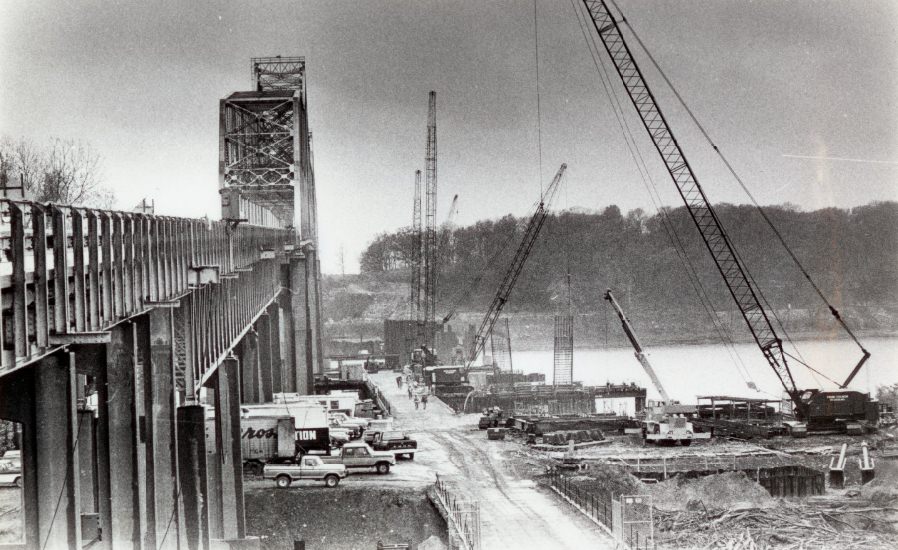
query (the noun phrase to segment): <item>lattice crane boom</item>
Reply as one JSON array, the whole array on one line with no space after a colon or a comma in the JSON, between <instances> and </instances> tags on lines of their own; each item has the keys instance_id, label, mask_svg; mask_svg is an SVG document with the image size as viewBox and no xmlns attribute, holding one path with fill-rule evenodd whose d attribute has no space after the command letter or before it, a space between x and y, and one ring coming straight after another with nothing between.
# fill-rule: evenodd
<instances>
[{"instance_id":1,"label":"lattice crane boom","mask_svg":"<svg viewBox=\"0 0 898 550\"><path fill-rule=\"evenodd\" d=\"M424 276L423 292L425 335L423 344L433 350L434 340L437 273L437 231L435 222L437 201L437 139L436 116L436 93L432 90L429 94L427 137L425 160L425 195L423 264Z\"/></svg>"},{"instance_id":2,"label":"lattice crane boom","mask_svg":"<svg viewBox=\"0 0 898 550\"><path fill-rule=\"evenodd\" d=\"M416 322L416 341L414 347L418 347L422 342L423 332L421 305L422 231L421 200L421 171L416 169L415 174L414 190L413 217L411 231L412 242L411 261L410 304L410 318Z\"/></svg>"},{"instance_id":3,"label":"lattice crane boom","mask_svg":"<svg viewBox=\"0 0 898 550\"><path fill-rule=\"evenodd\" d=\"M759 298L759 292L749 277L746 269L738 257L732 243L703 190L634 59L617 23L604 0L583 0L598 34L619 75L628 94L678 190L714 261L761 351L795 405L797 415L805 417L806 408L787 363L782 344Z\"/></svg>"},{"instance_id":4,"label":"lattice crane boom","mask_svg":"<svg viewBox=\"0 0 898 550\"><path fill-rule=\"evenodd\" d=\"M605 300L607 300L615 311L621 322L624 331L634 350L634 354L646 372L661 396L665 405L672 404L670 398L656 374L636 336L628 319L619 305L611 293L609 288L604 295Z\"/></svg>"},{"instance_id":5,"label":"lattice crane boom","mask_svg":"<svg viewBox=\"0 0 898 550\"><path fill-rule=\"evenodd\" d=\"M466 366L469 367L481 352L507 300L538 236L548 214L548 209L557 192L560 183L568 165L562 164L543 194L538 205L525 230L523 238L505 275L475 335L470 354Z\"/></svg>"}]
</instances>

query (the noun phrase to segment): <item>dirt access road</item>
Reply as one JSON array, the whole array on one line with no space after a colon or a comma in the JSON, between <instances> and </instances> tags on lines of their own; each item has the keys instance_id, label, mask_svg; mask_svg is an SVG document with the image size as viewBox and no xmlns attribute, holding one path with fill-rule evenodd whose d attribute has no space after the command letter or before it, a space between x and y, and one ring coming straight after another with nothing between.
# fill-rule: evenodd
<instances>
[{"instance_id":1,"label":"dirt access road","mask_svg":"<svg viewBox=\"0 0 898 550\"><path fill-rule=\"evenodd\" d=\"M395 381L396 373L382 372L372 377L391 402L395 428L405 430L418 441L418 452L413 461L401 460L388 476L366 477L364 483L417 484L433 483L436 473L460 487L469 496L479 502L481 511L482 550L523 549L598 549L615 547L611 537L590 521L533 481L531 476L542 471L543 465L520 450L517 444L504 441L488 441L485 432L477 429L478 415L456 415L448 406L431 397L426 409L415 410L413 403L408 397L406 387L399 389Z\"/></svg>"}]
</instances>

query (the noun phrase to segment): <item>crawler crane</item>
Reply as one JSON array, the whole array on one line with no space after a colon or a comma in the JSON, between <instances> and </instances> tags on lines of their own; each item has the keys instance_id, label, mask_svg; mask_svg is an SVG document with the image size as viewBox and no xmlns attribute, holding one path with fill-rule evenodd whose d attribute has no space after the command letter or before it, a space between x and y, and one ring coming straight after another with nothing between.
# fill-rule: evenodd
<instances>
[{"instance_id":1,"label":"crawler crane","mask_svg":"<svg viewBox=\"0 0 898 550\"><path fill-rule=\"evenodd\" d=\"M693 171L632 54L615 19L604 0L582 0L597 33L619 76L626 91L688 210L729 291L761 352L779 379L793 405L795 417L810 429L828 430L836 429L853 433L862 432L865 427L875 423L878 415L876 405L867 394L844 389L871 355L854 339L864 354L838 391L799 390L788 365L782 341L762 303L760 291L750 276ZM838 312L830 306L833 316L848 330ZM804 426L796 424L796 428L802 430Z\"/></svg>"},{"instance_id":2,"label":"crawler crane","mask_svg":"<svg viewBox=\"0 0 898 550\"><path fill-rule=\"evenodd\" d=\"M525 230L523 238L507 271L475 335L466 366L466 371L470 367L482 350L517 280L548 215L548 208L557 191L568 165L562 164L558 171L542 195L540 201Z\"/></svg>"}]
</instances>

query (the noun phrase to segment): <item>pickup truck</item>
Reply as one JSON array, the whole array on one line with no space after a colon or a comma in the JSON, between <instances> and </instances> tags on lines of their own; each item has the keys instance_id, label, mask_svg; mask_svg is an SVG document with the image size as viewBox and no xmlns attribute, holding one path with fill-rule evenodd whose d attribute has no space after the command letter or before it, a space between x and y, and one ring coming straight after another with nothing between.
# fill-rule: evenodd
<instances>
[{"instance_id":1,"label":"pickup truck","mask_svg":"<svg viewBox=\"0 0 898 550\"><path fill-rule=\"evenodd\" d=\"M378 474L387 474L396 462L393 452L376 451L363 442L356 441L345 444L340 448L338 453L330 456L324 456L320 457L326 464L343 464L347 469L358 468L375 468Z\"/></svg>"},{"instance_id":2,"label":"pickup truck","mask_svg":"<svg viewBox=\"0 0 898 550\"><path fill-rule=\"evenodd\" d=\"M363 440L370 445L373 443L374 437L378 432L393 431L393 421L391 417L387 419L379 419L371 420L367 429L364 433Z\"/></svg>"},{"instance_id":3,"label":"pickup truck","mask_svg":"<svg viewBox=\"0 0 898 550\"><path fill-rule=\"evenodd\" d=\"M278 488L288 488L293 481L306 480L323 480L327 487L336 487L341 479L347 477L347 472L345 466L338 464L325 464L320 457L307 455L293 459L287 458L277 459L266 464L263 469L263 479L274 479Z\"/></svg>"},{"instance_id":4,"label":"pickup truck","mask_svg":"<svg viewBox=\"0 0 898 550\"><path fill-rule=\"evenodd\" d=\"M414 455L417 448L417 442L402 432L398 431L386 431L375 434L372 443L372 448L376 451L386 451L391 452L396 456L405 455L410 459L414 459Z\"/></svg>"},{"instance_id":5,"label":"pickup truck","mask_svg":"<svg viewBox=\"0 0 898 550\"><path fill-rule=\"evenodd\" d=\"M368 419L351 417L341 412L329 412L329 420L331 428L341 428L349 431L352 439L358 439L367 428L369 423Z\"/></svg>"}]
</instances>

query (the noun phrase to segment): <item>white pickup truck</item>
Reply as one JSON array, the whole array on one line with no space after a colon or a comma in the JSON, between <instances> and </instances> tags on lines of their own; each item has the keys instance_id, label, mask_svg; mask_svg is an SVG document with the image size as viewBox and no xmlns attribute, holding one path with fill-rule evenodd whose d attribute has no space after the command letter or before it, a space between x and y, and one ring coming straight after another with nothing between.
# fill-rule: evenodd
<instances>
[{"instance_id":1,"label":"white pickup truck","mask_svg":"<svg viewBox=\"0 0 898 550\"><path fill-rule=\"evenodd\" d=\"M341 479L347 476L346 467L340 464L325 464L319 456L307 455L294 459L277 459L266 464L263 469L263 479L274 479L278 488L287 488L295 481L308 480L324 481L326 487L336 487Z\"/></svg>"}]
</instances>

